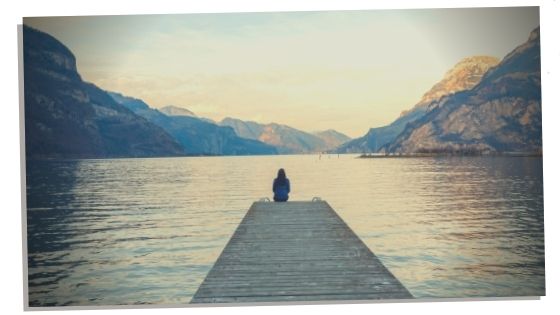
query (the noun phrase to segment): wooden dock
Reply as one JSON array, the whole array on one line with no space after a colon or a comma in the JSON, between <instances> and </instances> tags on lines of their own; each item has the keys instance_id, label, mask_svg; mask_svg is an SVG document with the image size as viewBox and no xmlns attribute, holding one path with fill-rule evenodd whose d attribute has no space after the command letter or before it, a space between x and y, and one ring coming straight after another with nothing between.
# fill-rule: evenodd
<instances>
[{"instance_id":1,"label":"wooden dock","mask_svg":"<svg viewBox=\"0 0 560 315\"><path fill-rule=\"evenodd\" d=\"M229 303L348 300L397 299L409 299L413 297L326 202L320 201L275 203L259 201L253 204L192 299L190 303Z\"/></svg>"}]
</instances>

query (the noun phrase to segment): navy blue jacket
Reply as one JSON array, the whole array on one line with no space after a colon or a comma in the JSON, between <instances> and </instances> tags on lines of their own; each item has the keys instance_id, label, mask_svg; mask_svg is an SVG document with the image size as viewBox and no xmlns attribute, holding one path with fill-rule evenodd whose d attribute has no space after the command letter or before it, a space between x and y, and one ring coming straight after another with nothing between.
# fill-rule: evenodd
<instances>
[{"instance_id":1,"label":"navy blue jacket","mask_svg":"<svg viewBox=\"0 0 560 315\"><path fill-rule=\"evenodd\" d=\"M279 184L276 178L273 182L273 187L272 189L274 193L274 200L277 201L287 201L289 197L288 196L288 195L290 191L290 184L289 179L286 178L286 183L283 185Z\"/></svg>"}]
</instances>

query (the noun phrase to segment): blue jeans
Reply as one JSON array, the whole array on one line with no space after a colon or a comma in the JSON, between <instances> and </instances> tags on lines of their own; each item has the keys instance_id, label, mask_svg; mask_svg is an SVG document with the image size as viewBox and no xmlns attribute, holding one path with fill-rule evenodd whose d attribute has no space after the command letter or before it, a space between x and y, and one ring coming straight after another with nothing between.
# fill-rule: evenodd
<instances>
[{"instance_id":1,"label":"blue jeans","mask_svg":"<svg viewBox=\"0 0 560 315\"><path fill-rule=\"evenodd\" d=\"M284 197L274 196L274 198L273 198L275 202L285 202L287 201L289 197L287 196Z\"/></svg>"}]
</instances>

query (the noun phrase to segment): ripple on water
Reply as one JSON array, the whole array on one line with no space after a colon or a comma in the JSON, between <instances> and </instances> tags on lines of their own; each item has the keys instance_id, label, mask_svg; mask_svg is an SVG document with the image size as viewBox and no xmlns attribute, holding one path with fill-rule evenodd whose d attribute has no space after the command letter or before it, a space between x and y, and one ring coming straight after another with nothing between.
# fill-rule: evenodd
<instances>
[{"instance_id":1,"label":"ripple on water","mask_svg":"<svg viewBox=\"0 0 560 315\"><path fill-rule=\"evenodd\" d=\"M317 156L287 156L45 161L29 161L27 171L28 282L30 304L34 306L59 305L109 305L153 303L176 304L188 303L253 201L270 194L271 182L278 168L285 167L292 184L291 200L309 200L316 195L325 199L416 297L466 297L544 295L544 255L542 158L359 159L346 155L318 160Z\"/></svg>"}]
</instances>

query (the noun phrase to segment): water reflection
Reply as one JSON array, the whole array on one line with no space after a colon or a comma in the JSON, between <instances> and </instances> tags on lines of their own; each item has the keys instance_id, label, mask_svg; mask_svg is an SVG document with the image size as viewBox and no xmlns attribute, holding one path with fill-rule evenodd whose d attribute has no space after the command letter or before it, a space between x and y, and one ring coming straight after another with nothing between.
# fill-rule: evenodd
<instances>
[{"instance_id":1,"label":"water reflection","mask_svg":"<svg viewBox=\"0 0 560 315\"><path fill-rule=\"evenodd\" d=\"M316 156L285 156L55 161L30 161L27 166L29 291L31 305L101 305L151 303L187 303L253 201L270 194L271 182L278 168L285 167L292 183L291 200L308 200L317 195L328 201L351 227L416 297L544 295L544 260L542 158L357 159L344 155L339 158L320 159Z\"/></svg>"},{"instance_id":2,"label":"water reflection","mask_svg":"<svg viewBox=\"0 0 560 315\"><path fill-rule=\"evenodd\" d=\"M375 169L370 182L355 185L359 187L368 186L362 193L373 192L378 196L369 198L366 202L376 201L369 205L352 206L341 200L341 208L347 210L348 221L374 251L381 253L388 266L407 286L418 297L507 296L544 294L544 251L542 185L542 159L464 158L444 159L418 159L414 161L373 161L368 166ZM375 231L374 235L368 235L368 231Z\"/></svg>"}]
</instances>

